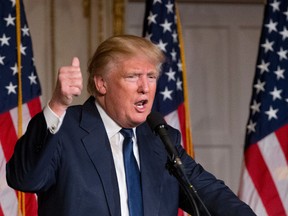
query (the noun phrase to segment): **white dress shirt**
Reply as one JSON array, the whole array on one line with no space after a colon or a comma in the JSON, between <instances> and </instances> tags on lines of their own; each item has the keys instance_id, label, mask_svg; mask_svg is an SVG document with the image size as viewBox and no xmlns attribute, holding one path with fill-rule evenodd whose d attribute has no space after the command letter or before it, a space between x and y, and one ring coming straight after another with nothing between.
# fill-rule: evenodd
<instances>
[{"instance_id":1,"label":"white dress shirt","mask_svg":"<svg viewBox=\"0 0 288 216\"><path fill-rule=\"evenodd\" d=\"M128 216L129 214L128 204L127 191L125 175L125 171L123 159L123 153L122 151L124 138L120 132L121 128L116 122L111 119L99 104L95 102L96 105L101 117L109 139L115 166L118 183L120 197L121 211L121 216ZM51 133L55 134L60 128L65 115L65 112L60 118L52 111L47 104L43 111L48 128ZM134 154L139 167L140 168L139 154L136 135L134 127L133 130L134 134L133 141L134 143L133 148Z\"/></svg>"}]
</instances>

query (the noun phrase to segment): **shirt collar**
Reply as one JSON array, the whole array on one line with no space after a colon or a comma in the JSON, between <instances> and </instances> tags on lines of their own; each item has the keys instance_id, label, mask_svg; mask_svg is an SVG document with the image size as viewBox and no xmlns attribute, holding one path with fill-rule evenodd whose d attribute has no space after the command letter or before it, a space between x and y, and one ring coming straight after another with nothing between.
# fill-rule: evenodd
<instances>
[{"instance_id":1,"label":"shirt collar","mask_svg":"<svg viewBox=\"0 0 288 216\"><path fill-rule=\"evenodd\" d=\"M101 117L109 139L119 132L122 128L109 116L108 115L105 111L95 99L95 103ZM136 128L133 128L134 136Z\"/></svg>"}]
</instances>

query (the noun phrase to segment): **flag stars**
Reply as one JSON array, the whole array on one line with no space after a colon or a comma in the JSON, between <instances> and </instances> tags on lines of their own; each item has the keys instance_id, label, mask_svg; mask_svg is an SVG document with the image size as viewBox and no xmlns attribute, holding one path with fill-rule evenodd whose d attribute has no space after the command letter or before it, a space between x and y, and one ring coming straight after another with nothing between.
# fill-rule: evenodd
<instances>
[{"instance_id":1,"label":"flag stars","mask_svg":"<svg viewBox=\"0 0 288 216\"><path fill-rule=\"evenodd\" d=\"M266 54L268 51L273 51L271 52L275 51L273 49L274 41L269 42L269 41L270 40L266 39L264 44L261 44L261 47L263 47Z\"/></svg>"},{"instance_id":2,"label":"flag stars","mask_svg":"<svg viewBox=\"0 0 288 216\"><path fill-rule=\"evenodd\" d=\"M18 67L16 62L15 65L12 67L9 68L13 71L13 75L14 75L18 73Z\"/></svg>"},{"instance_id":3,"label":"flag stars","mask_svg":"<svg viewBox=\"0 0 288 216\"><path fill-rule=\"evenodd\" d=\"M24 26L21 30L23 34L23 36L30 36L29 33L29 29L26 24L25 26L24 24Z\"/></svg>"},{"instance_id":4,"label":"flag stars","mask_svg":"<svg viewBox=\"0 0 288 216\"><path fill-rule=\"evenodd\" d=\"M151 41L152 36L152 32L151 34L146 33L146 34L145 38Z\"/></svg>"},{"instance_id":5,"label":"flag stars","mask_svg":"<svg viewBox=\"0 0 288 216\"><path fill-rule=\"evenodd\" d=\"M1 56L0 54L0 64L3 65L4 65L4 60L6 57L5 56Z\"/></svg>"},{"instance_id":6,"label":"flag stars","mask_svg":"<svg viewBox=\"0 0 288 216\"><path fill-rule=\"evenodd\" d=\"M172 31L171 28L172 22L168 22L168 21L166 18L163 24L161 24L159 25L163 27L163 33L165 33L167 31L171 32Z\"/></svg>"},{"instance_id":7,"label":"flag stars","mask_svg":"<svg viewBox=\"0 0 288 216\"><path fill-rule=\"evenodd\" d=\"M16 3L16 0L10 0L11 4L12 2L12 7L15 7Z\"/></svg>"},{"instance_id":8,"label":"flag stars","mask_svg":"<svg viewBox=\"0 0 288 216\"><path fill-rule=\"evenodd\" d=\"M256 132L255 128L256 126L256 122L254 122L251 120L250 119L248 126L247 124L247 129L249 134L252 132Z\"/></svg>"},{"instance_id":9,"label":"flag stars","mask_svg":"<svg viewBox=\"0 0 288 216\"><path fill-rule=\"evenodd\" d=\"M288 21L288 9L287 7L287 11L283 12L283 13L286 17L286 21Z\"/></svg>"},{"instance_id":10,"label":"flag stars","mask_svg":"<svg viewBox=\"0 0 288 216\"><path fill-rule=\"evenodd\" d=\"M16 106L17 109L17 97L19 93L23 94L23 104L32 99L40 99L41 89L35 66L33 59L32 43L31 38L31 33L25 15L25 11L20 0L18 6L16 0L5 0L5 4L0 4L0 11L5 13L0 15L0 77L2 93L0 97L0 100L2 111L8 111ZM16 10L17 5L21 16L21 23L19 22L19 28L16 29L17 25L17 21ZM22 58L17 63L18 58ZM18 85L22 83L22 87ZM16 30L18 31L16 36Z\"/></svg>"},{"instance_id":11,"label":"flag stars","mask_svg":"<svg viewBox=\"0 0 288 216\"><path fill-rule=\"evenodd\" d=\"M174 43L178 43L178 35L175 29L172 34L173 41Z\"/></svg>"},{"instance_id":12,"label":"flag stars","mask_svg":"<svg viewBox=\"0 0 288 216\"><path fill-rule=\"evenodd\" d=\"M179 32L177 31L177 27L174 2L171 0L161 1L151 0L151 4L155 4L153 9L150 9L146 16L145 20L147 25L145 29L147 30L145 36L149 33L153 33L152 39L166 56L167 61L164 63L161 77L159 80L163 84L158 86L156 94L157 94L156 100L160 100L156 103L163 103L166 105L158 107L160 112L167 113L179 106L179 104L183 102L184 99L183 94L183 88L182 67L182 63L180 60L179 39ZM157 13L157 17L153 15Z\"/></svg>"},{"instance_id":13,"label":"flag stars","mask_svg":"<svg viewBox=\"0 0 288 216\"><path fill-rule=\"evenodd\" d=\"M0 39L1 45L2 46L6 45L9 46L9 44L10 46L9 41L11 38L10 37L6 37L6 36L4 33Z\"/></svg>"},{"instance_id":14,"label":"flag stars","mask_svg":"<svg viewBox=\"0 0 288 216\"><path fill-rule=\"evenodd\" d=\"M33 72L32 72L30 76L28 76L28 77L30 81L30 85L35 84L37 84L37 80L36 82L37 77L35 76Z\"/></svg>"},{"instance_id":15,"label":"flag stars","mask_svg":"<svg viewBox=\"0 0 288 216\"><path fill-rule=\"evenodd\" d=\"M166 52L166 47L168 43L164 43L161 38L157 46L164 52Z\"/></svg>"},{"instance_id":16,"label":"flag stars","mask_svg":"<svg viewBox=\"0 0 288 216\"><path fill-rule=\"evenodd\" d=\"M284 39L288 38L288 31L286 27L285 28L284 26L283 31L279 32L282 36L282 40L286 40Z\"/></svg>"},{"instance_id":17,"label":"flag stars","mask_svg":"<svg viewBox=\"0 0 288 216\"><path fill-rule=\"evenodd\" d=\"M168 4L167 4L164 6L168 9L167 10L168 15L169 13L173 13L173 3L172 5L170 1L169 0Z\"/></svg>"},{"instance_id":18,"label":"flag stars","mask_svg":"<svg viewBox=\"0 0 288 216\"><path fill-rule=\"evenodd\" d=\"M265 91L264 86L265 86L265 82L264 81L262 82L258 79L256 84L253 86L256 88L256 92L257 94L262 91L264 92Z\"/></svg>"},{"instance_id":19,"label":"flag stars","mask_svg":"<svg viewBox=\"0 0 288 216\"><path fill-rule=\"evenodd\" d=\"M269 110L264 113L268 115L268 119L269 121L274 118L275 119L279 118L276 116L278 115L276 115L279 109L274 109L272 108L274 107L270 106Z\"/></svg>"},{"instance_id":20,"label":"flag stars","mask_svg":"<svg viewBox=\"0 0 288 216\"><path fill-rule=\"evenodd\" d=\"M160 94L164 95L163 96L163 101L165 101L167 99L173 100L171 95L173 92L173 90L169 90L167 86L166 86L164 91L160 91Z\"/></svg>"},{"instance_id":21,"label":"flag stars","mask_svg":"<svg viewBox=\"0 0 288 216\"><path fill-rule=\"evenodd\" d=\"M277 53L279 57L280 61L284 59L288 60L287 59L287 54L288 50L283 50L282 46L281 48L280 46L280 51L277 52Z\"/></svg>"},{"instance_id":22,"label":"flag stars","mask_svg":"<svg viewBox=\"0 0 288 216\"><path fill-rule=\"evenodd\" d=\"M182 82L178 76L176 84L177 88L177 90L182 91Z\"/></svg>"},{"instance_id":23,"label":"flag stars","mask_svg":"<svg viewBox=\"0 0 288 216\"><path fill-rule=\"evenodd\" d=\"M274 89L274 90L269 93L271 94L273 98L273 102L274 101L277 99L281 100L282 98L280 94L282 93L282 90L278 90L275 86Z\"/></svg>"},{"instance_id":24,"label":"flag stars","mask_svg":"<svg viewBox=\"0 0 288 216\"><path fill-rule=\"evenodd\" d=\"M277 28L275 27L279 24L277 22L273 22L270 18L269 24L265 24L265 28L266 26L268 28L268 32L271 33L273 31L277 32Z\"/></svg>"},{"instance_id":25,"label":"flag stars","mask_svg":"<svg viewBox=\"0 0 288 216\"><path fill-rule=\"evenodd\" d=\"M253 100L253 103L250 107L252 111L253 114L257 113L255 112L260 112L260 109L261 103L257 103L257 101L255 100Z\"/></svg>"},{"instance_id":26,"label":"flag stars","mask_svg":"<svg viewBox=\"0 0 288 216\"><path fill-rule=\"evenodd\" d=\"M154 0L153 3L154 4L158 3L157 2L161 4L162 4L162 0Z\"/></svg>"},{"instance_id":27,"label":"flag stars","mask_svg":"<svg viewBox=\"0 0 288 216\"><path fill-rule=\"evenodd\" d=\"M176 53L174 48L173 48L171 53L170 53L172 57L172 60L175 61L177 60L177 53Z\"/></svg>"},{"instance_id":28,"label":"flag stars","mask_svg":"<svg viewBox=\"0 0 288 216\"><path fill-rule=\"evenodd\" d=\"M25 51L27 47L26 47L21 44L20 47L20 52L24 55L26 55L26 51Z\"/></svg>"},{"instance_id":29,"label":"flag stars","mask_svg":"<svg viewBox=\"0 0 288 216\"><path fill-rule=\"evenodd\" d=\"M259 68L262 75L264 72L269 72L268 66L270 65L270 62L265 63L265 62L266 61L262 60L260 65L257 65L257 68Z\"/></svg>"},{"instance_id":30,"label":"flag stars","mask_svg":"<svg viewBox=\"0 0 288 216\"><path fill-rule=\"evenodd\" d=\"M280 11L279 6L280 6L280 2L276 0L274 0L274 2L269 5L273 8L273 12Z\"/></svg>"},{"instance_id":31,"label":"flag stars","mask_svg":"<svg viewBox=\"0 0 288 216\"><path fill-rule=\"evenodd\" d=\"M168 82L172 81L170 80L176 81L175 76L176 72L172 70L172 69L170 66L169 72L164 73L168 76Z\"/></svg>"},{"instance_id":32,"label":"flag stars","mask_svg":"<svg viewBox=\"0 0 288 216\"><path fill-rule=\"evenodd\" d=\"M152 23L156 24L156 20L157 14L153 14L151 11L148 17L147 16L148 24L151 25Z\"/></svg>"},{"instance_id":33,"label":"flag stars","mask_svg":"<svg viewBox=\"0 0 288 216\"><path fill-rule=\"evenodd\" d=\"M8 27L10 25L15 26L14 20L17 18L11 16L11 14L9 14L7 18L4 18L4 19L6 22L6 27Z\"/></svg>"},{"instance_id":34,"label":"flag stars","mask_svg":"<svg viewBox=\"0 0 288 216\"><path fill-rule=\"evenodd\" d=\"M174 19L174 23L177 24L177 20L178 20L176 13L175 12Z\"/></svg>"},{"instance_id":35,"label":"flag stars","mask_svg":"<svg viewBox=\"0 0 288 216\"><path fill-rule=\"evenodd\" d=\"M182 71L182 63L180 59L179 60L177 64L178 70L178 71Z\"/></svg>"},{"instance_id":36,"label":"flag stars","mask_svg":"<svg viewBox=\"0 0 288 216\"><path fill-rule=\"evenodd\" d=\"M280 68L280 66L278 66L276 71L273 72L276 74L277 80L282 79L280 78L285 79L284 74L285 70Z\"/></svg>"},{"instance_id":37,"label":"flag stars","mask_svg":"<svg viewBox=\"0 0 288 216\"><path fill-rule=\"evenodd\" d=\"M8 95L12 94L10 93L16 94L16 90L15 90L17 87L17 85L13 85L11 81L9 84L9 86L6 86L6 88L8 91Z\"/></svg>"}]
</instances>

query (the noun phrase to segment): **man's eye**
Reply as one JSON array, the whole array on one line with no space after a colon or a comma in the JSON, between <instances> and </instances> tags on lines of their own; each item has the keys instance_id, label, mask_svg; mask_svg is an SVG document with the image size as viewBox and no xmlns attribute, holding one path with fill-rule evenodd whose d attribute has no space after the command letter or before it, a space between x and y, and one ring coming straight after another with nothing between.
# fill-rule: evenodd
<instances>
[{"instance_id":1,"label":"man's eye","mask_svg":"<svg viewBox=\"0 0 288 216\"><path fill-rule=\"evenodd\" d=\"M137 80L138 76L134 74L126 76L127 81L128 80L133 81Z\"/></svg>"},{"instance_id":2,"label":"man's eye","mask_svg":"<svg viewBox=\"0 0 288 216\"><path fill-rule=\"evenodd\" d=\"M157 80L158 76L154 74L152 74L148 76L149 80L154 81L152 80Z\"/></svg>"}]
</instances>

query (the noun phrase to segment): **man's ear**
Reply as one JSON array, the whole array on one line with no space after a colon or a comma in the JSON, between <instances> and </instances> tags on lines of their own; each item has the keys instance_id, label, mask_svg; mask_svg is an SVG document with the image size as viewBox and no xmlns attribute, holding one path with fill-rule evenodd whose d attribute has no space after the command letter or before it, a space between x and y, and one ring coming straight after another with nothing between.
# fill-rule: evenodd
<instances>
[{"instance_id":1,"label":"man's ear","mask_svg":"<svg viewBox=\"0 0 288 216\"><path fill-rule=\"evenodd\" d=\"M105 95L107 90L106 87L106 82L102 76L94 76L94 80L95 86L97 90L100 94Z\"/></svg>"}]
</instances>

